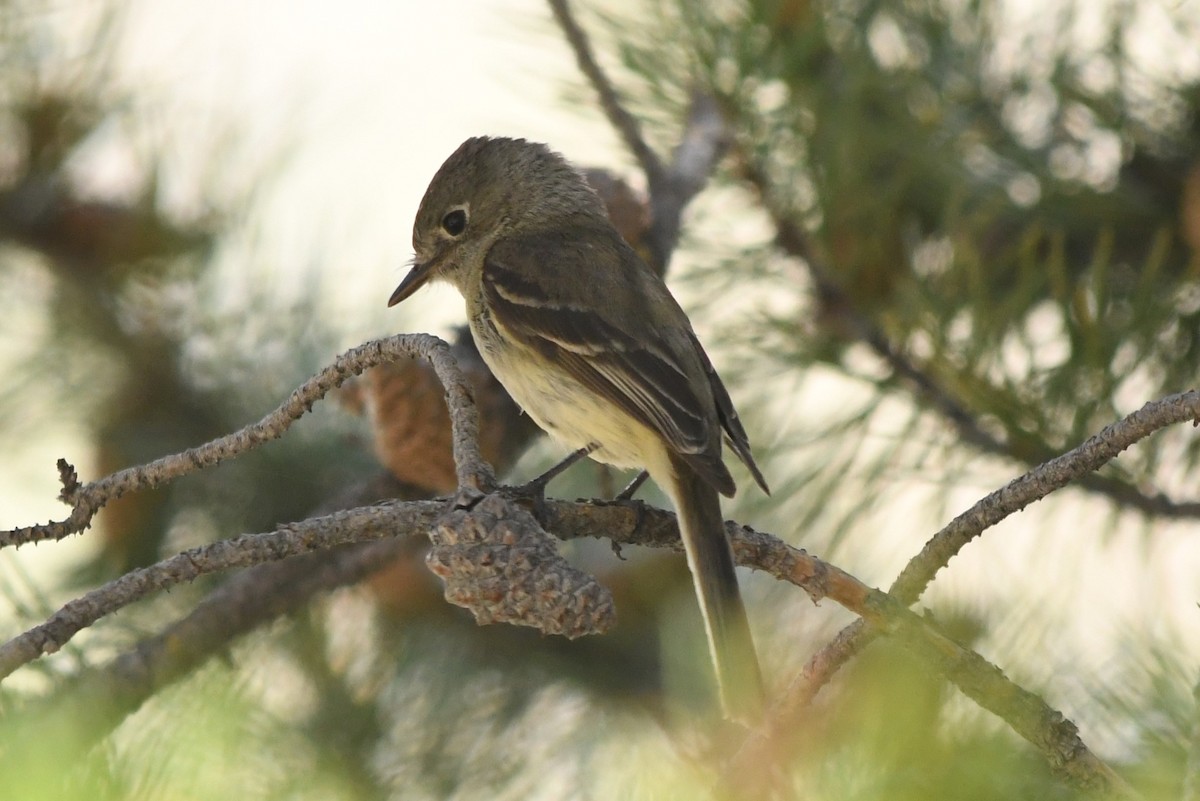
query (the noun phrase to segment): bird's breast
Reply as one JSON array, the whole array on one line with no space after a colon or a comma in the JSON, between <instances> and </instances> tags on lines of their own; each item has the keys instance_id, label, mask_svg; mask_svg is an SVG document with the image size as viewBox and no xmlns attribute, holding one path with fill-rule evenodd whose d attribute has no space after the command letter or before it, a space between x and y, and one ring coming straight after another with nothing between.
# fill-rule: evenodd
<instances>
[{"instance_id":1,"label":"bird's breast","mask_svg":"<svg viewBox=\"0 0 1200 801\"><path fill-rule=\"evenodd\" d=\"M663 460L665 452L659 435L612 403L582 384L551 358L505 336L486 312L471 314L471 329L482 357L496 377L522 409L544 430L566 446L573 449L597 445L591 456L598 461L622 468L650 468Z\"/></svg>"}]
</instances>

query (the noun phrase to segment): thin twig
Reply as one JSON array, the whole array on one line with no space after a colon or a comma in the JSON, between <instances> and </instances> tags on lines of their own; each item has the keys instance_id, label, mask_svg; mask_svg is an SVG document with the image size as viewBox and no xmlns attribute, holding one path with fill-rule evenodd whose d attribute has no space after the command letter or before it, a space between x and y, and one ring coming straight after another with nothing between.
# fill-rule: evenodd
<instances>
[{"instance_id":1,"label":"thin twig","mask_svg":"<svg viewBox=\"0 0 1200 801\"><path fill-rule=\"evenodd\" d=\"M404 358L428 359L447 391L451 417L455 461L459 485L487 491L495 484L494 474L478 450L478 418L473 404L470 384L457 365L446 342L429 334L408 334L372 341L343 353L329 366L297 388L283 404L254 424L200 446L143 465L126 469L80 487L64 487L64 496L75 507L65 520L0 532L0 548L47 540L58 540L86 529L96 513L106 504L130 492L154 488L179 477L214 465L278 438L317 401L351 377L371 367ZM60 461L60 473L67 477L74 472Z\"/></svg>"},{"instance_id":2,"label":"thin twig","mask_svg":"<svg viewBox=\"0 0 1200 801\"><path fill-rule=\"evenodd\" d=\"M1072 450L1035 468L979 501L940 530L908 564L893 584L890 594L905 603L915 602L936 573L969 542L987 528L1071 482L1093 472L1114 459L1123 451L1161 429L1184 422L1200 425L1200 391L1192 390L1150 402L1121 420L1113 423Z\"/></svg>"},{"instance_id":3,"label":"thin twig","mask_svg":"<svg viewBox=\"0 0 1200 801\"><path fill-rule=\"evenodd\" d=\"M841 569L791 547L772 536L730 523L727 527L739 564L759 569L802 588L814 599L829 598L897 637L928 665L944 674L981 705L1000 716L1081 786L1120 789L1120 779L1085 747L1071 724L1031 693L1016 686L980 656L956 644L895 599L864 584ZM189 551L143 571L137 571L70 604L48 622L0 647L0 662L5 673L42 654L48 631L60 647L82 620L94 620L138 598L214 570L269 561L336 545L375 540L394 534L426 530L446 506L440 502L388 502L306 521L272 533L251 535ZM580 503L545 501L546 526L561 538L606 537L620 543L680 549L674 515L636 502Z\"/></svg>"},{"instance_id":4,"label":"thin twig","mask_svg":"<svg viewBox=\"0 0 1200 801\"><path fill-rule=\"evenodd\" d=\"M668 172L672 184L684 204L700 193L707 184L716 164L728 150L733 141L729 126L716 100L710 94L696 92L692 96L683 133L673 153Z\"/></svg>"},{"instance_id":5,"label":"thin twig","mask_svg":"<svg viewBox=\"0 0 1200 801\"><path fill-rule=\"evenodd\" d=\"M988 528L1072 482L1098 469L1135 443L1168 426L1191 421L1195 426L1200 420L1200 391L1188 391L1151 402L1121 420L1110 425L1074 449L1030 471L990 494L956 517L932 537L919 554L911 559L888 591L896 601L907 605L915 602L939 570L968 543ZM775 729L784 730L798 719L819 690L850 659L879 634L864 617L848 626L812 657L772 710Z\"/></svg>"},{"instance_id":6,"label":"thin twig","mask_svg":"<svg viewBox=\"0 0 1200 801\"><path fill-rule=\"evenodd\" d=\"M1125 797L1135 796L1122 779L1084 745L1074 725L1039 697L1008 680L998 668L973 651L958 644L889 595L871 587L837 567L790 546L771 535L729 523L727 529L738 563L767 573L804 589L814 601L827 598L862 617L881 630L895 636L928 667L942 674L979 705L997 715L1042 752L1052 766L1079 787L1109 791ZM615 542L681 549L672 514L626 503L570 504L550 501L548 528L563 537L598 528ZM764 741L751 741L739 756L735 768L763 764L755 751ZM748 775L740 775L740 784L751 779Z\"/></svg>"},{"instance_id":7,"label":"thin twig","mask_svg":"<svg viewBox=\"0 0 1200 801\"><path fill-rule=\"evenodd\" d=\"M839 309L839 319L855 337L869 346L888 366L896 377L907 383L936 411L953 424L963 441L984 452L1018 460L1025 465L1036 465L1055 456L1050 450L1032 454L1018 454L1005 442L984 429L969 410L931 376L893 345L883 331L856 309L851 298L833 277L833 272L827 265L805 231L774 201L769 181L756 165L743 155L741 170L744 177L755 189L775 228L777 245L786 253L803 262L818 294ZM1103 495L1119 505L1159 517L1189 519L1200 517L1200 501L1177 501L1161 493L1147 493L1113 478L1089 474L1079 479L1080 486Z\"/></svg>"},{"instance_id":8,"label":"thin twig","mask_svg":"<svg viewBox=\"0 0 1200 801\"><path fill-rule=\"evenodd\" d=\"M417 541L404 538L388 538L355 546L320 551L245 570L218 587L186 615L104 665L84 672L59 691L20 710L20 725L6 727L0 734L0 749L6 765L32 765L45 770L72 764L152 695L189 674L212 657L223 653L238 637L300 608L319 593L355 583L391 564ZM48 742L54 742L55 762L46 763L45 750Z\"/></svg>"},{"instance_id":9,"label":"thin twig","mask_svg":"<svg viewBox=\"0 0 1200 801\"><path fill-rule=\"evenodd\" d=\"M646 175L652 195L656 186L666 183L667 177L663 164L644 139L639 121L625 109L613 84L598 64L587 35L574 17L567 0L547 0L555 18L574 53L579 67L596 92L602 109Z\"/></svg>"},{"instance_id":10,"label":"thin twig","mask_svg":"<svg viewBox=\"0 0 1200 801\"><path fill-rule=\"evenodd\" d=\"M124 607L158 592L192 581L202 575L265 563L350 542L361 542L396 535L427 531L445 505L436 501L420 501L403 504L403 515L380 506L364 507L287 525L274 532L246 535L193 548L150 566L134 570L66 604L42 624L30 629L0 645L0 680L6 677L19 667L45 654L56 652L81 630Z\"/></svg>"},{"instance_id":11,"label":"thin twig","mask_svg":"<svg viewBox=\"0 0 1200 801\"><path fill-rule=\"evenodd\" d=\"M666 180L657 185L649 183L649 199L652 215L651 226L646 235L646 244L653 256L664 269L677 245L681 231L684 210L706 185L722 156L726 153L731 142L729 129L717 103L710 95L698 93L693 96L684 129L679 142L673 153Z\"/></svg>"},{"instance_id":12,"label":"thin twig","mask_svg":"<svg viewBox=\"0 0 1200 801\"><path fill-rule=\"evenodd\" d=\"M1052 766L1076 786L1130 798L1137 797L1120 776L1088 749L1072 723L1037 696L1012 682L979 654L957 643L888 594L870 587L837 567L783 543L774 536L730 523L726 526L738 563L764 572L802 588L815 600L827 598L862 617L880 630L894 636L926 666L942 674L979 705L991 711L1042 752ZM550 528L565 538L597 527L615 542L681 549L672 514L626 503L571 504L550 501ZM763 739L751 740L736 759L734 768L763 764L756 751L769 740L772 729L766 729ZM737 781L744 791L756 779L765 781L765 773L755 777L742 772Z\"/></svg>"},{"instance_id":13,"label":"thin twig","mask_svg":"<svg viewBox=\"0 0 1200 801\"><path fill-rule=\"evenodd\" d=\"M804 589L815 599L830 598L885 632L893 633L932 667L937 668L979 704L997 714L1039 749L1077 785L1126 792L1119 778L1084 746L1073 725L1035 696L1011 683L981 657L957 645L905 608L911 594L920 592L921 574L926 582L955 551L984 528L1115 457L1125 448L1161 427L1200 417L1200 393L1188 392L1153 403L1106 429L1080 447L990 495L935 536L916 574L907 570L900 589L903 600L868 587L840 569L790 547L771 536L731 526L729 531L739 563L765 570ZM214 570L259 563L335 545L378 538L390 533L427 529L444 506L433 502L383 504L298 523L271 534L251 535L189 551L150 568L134 572L71 603L45 623L0 646L0 675L63 645L76 632L114 610L157 591ZM680 547L673 515L649 509L638 503L578 504L546 502L547 525L560 536L609 536L617 542ZM469 396L457 392L451 403L469 404Z\"/></svg>"},{"instance_id":14,"label":"thin twig","mask_svg":"<svg viewBox=\"0 0 1200 801\"><path fill-rule=\"evenodd\" d=\"M646 175L652 219L645 240L655 267L662 274L678 242L684 209L703 188L732 141L728 126L715 99L711 95L698 93L693 96L684 130L667 167L644 140L638 120L624 106L612 82L598 64L587 35L574 17L566 0L547 0L555 17L575 55L579 68L596 92L606 116Z\"/></svg>"},{"instance_id":15,"label":"thin twig","mask_svg":"<svg viewBox=\"0 0 1200 801\"><path fill-rule=\"evenodd\" d=\"M1073 451L1038 466L1007 487L989 495L938 533L897 579L893 589L904 602L913 603L930 579L964 544L984 529L1072 480L1080 487L1103 494L1117 504L1162 517L1188 518L1200 516L1200 502L1179 502L1159 493L1146 494L1119 481L1092 473L1126 447L1161 427L1189 419L1186 415L1179 419L1169 419L1138 434L1128 430L1117 433L1133 437L1089 468L1082 451L1092 449L1092 456L1106 452L1097 442L1106 436L1104 431ZM819 253L802 228L776 205L766 176L743 154L742 173L757 192L775 227L778 246L805 263L819 293L836 304L856 337L870 346L902 380L906 381L957 429L964 441L983 451L1018 459L1008 446L980 427L974 417L932 378L893 347L881 330L857 311L843 289L833 280ZM804 709L838 670L876 636L862 618L849 625L809 660L772 711L776 729L782 730L802 715ZM1047 485L1041 495L1024 497L1028 491L1049 477L1050 464L1070 471L1060 484ZM1011 506L996 506L1001 493L1011 493L1019 482L1020 490L1004 497ZM1169 405L1192 394L1186 393L1156 402ZM1150 404L1116 426L1121 426L1157 404ZM986 515L1003 509L1003 515L987 523ZM967 524L984 525L976 530Z\"/></svg>"}]
</instances>

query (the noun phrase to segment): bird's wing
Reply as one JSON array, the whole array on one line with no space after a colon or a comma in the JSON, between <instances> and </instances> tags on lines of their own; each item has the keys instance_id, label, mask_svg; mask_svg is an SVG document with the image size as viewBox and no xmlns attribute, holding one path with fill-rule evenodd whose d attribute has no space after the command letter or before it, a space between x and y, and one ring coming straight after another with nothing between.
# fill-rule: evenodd
<instances>
[{"instance_id":1,"label":"bird's wing","mask_svg":"<svg viewBox=\"0 0 1200 801\"><path fill-rule=\"evenodd\" d=\"M699 355L710 385L722 427L725 431L731 448L750 472L756 483L767 495L771 494L768 486L752 455L747 434L742 424L726 388L694 333L689 332Z\"/></svg>"},{"instance_id":2,"label":"bird's wing","mask_svg":"<svg viewBox=\"0 0 1200 801\"><path fill-rule=\"evenodd\" d=\"M645 282L628 271L648 270L631 250L615 246L602 252L606 258L598 260L595 252L572 246L570 238L546 236L499 242L486 256L482 279L486 301L496 323L517 340L566 371L569 375L663 437L669 448L683 456L719 491L731 495L734 482L720 460L718 421L714 398L701 396L712 388L703 366L708 360L689 351L698 346L681 310L678 317L688 335L680 337L678 326L656 324L652 304L647 303ZM555 263L554 292L528 277L538 269L528 259ZM599 268L623 271L617 281L589 282ZM602 299L587 295L604 292Z\"/></svg>"}]
</instances>

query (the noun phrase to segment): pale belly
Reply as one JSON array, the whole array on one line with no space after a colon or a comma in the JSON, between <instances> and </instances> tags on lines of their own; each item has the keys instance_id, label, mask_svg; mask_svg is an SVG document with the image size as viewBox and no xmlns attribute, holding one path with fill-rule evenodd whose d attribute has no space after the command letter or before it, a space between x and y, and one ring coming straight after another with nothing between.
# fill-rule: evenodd
<instances>
[{"instance_id":1,"label":"pale belly","mask_svg":"<svg viewBox=\"0 0 1200 801\"><path fill-rule=\"evenodd\" d=\"M653 475L666 456L659 435L614 405L587 389L567 373L551 365L535 377L532 370L515 368L510 350L491 347L476 336L483 358L497 378L523 410L544 430L567 447L574 449L597 445L591 456L595 460L621 468L647 468Z\"/></svg>"}]
</instances>

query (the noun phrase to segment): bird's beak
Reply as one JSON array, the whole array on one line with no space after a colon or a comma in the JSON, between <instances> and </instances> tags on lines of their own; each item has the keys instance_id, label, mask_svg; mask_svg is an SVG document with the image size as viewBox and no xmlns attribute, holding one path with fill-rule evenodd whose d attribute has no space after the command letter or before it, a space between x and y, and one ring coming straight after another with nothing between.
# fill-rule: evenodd
<instances>
[{"instance_id":1,"label":"bird's beak","mask_svg":"<svg viewBox=\"0 0 1200 801\"><path fill-rule=\"evenodd\" d=\"M394 306L406 299L427 282L431 276L435 262L433 259L422 263L415 264L392 294L388 302L388 307Z\"/></svg>"}]
</instances>

